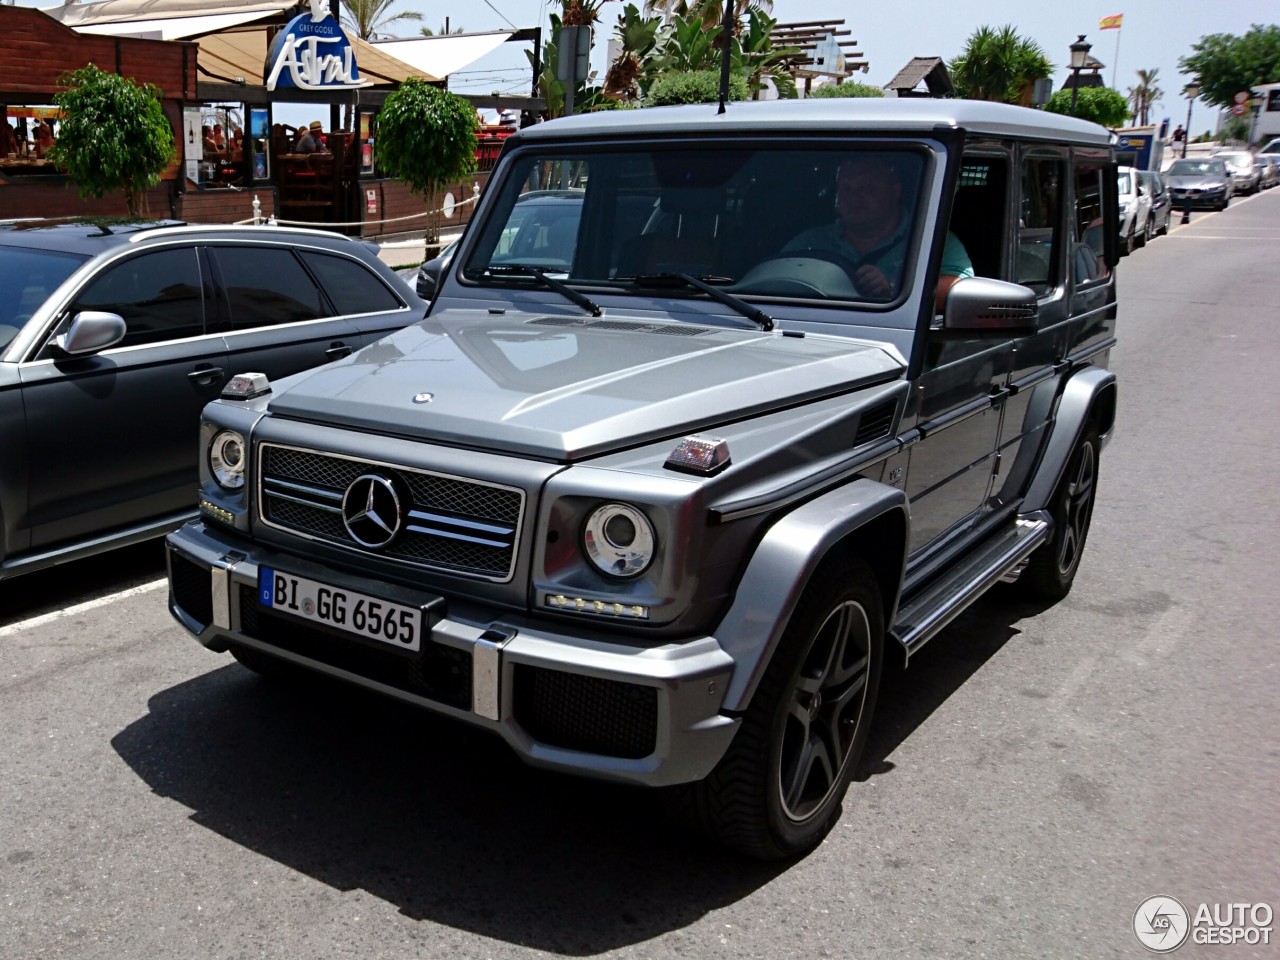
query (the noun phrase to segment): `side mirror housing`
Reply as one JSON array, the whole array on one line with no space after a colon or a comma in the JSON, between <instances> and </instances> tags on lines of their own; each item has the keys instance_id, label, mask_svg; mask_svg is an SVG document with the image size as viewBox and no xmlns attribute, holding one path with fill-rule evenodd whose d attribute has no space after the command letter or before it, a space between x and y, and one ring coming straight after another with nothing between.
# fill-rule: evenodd
<instances>
[{"instance_id":1,"label":"side mirror housing","mask_svg":"<svg viewBox=\"0 0 1280 960\"><path fill-rule=\"evenodd\" d=\"M1038 320L1037 294L1027 286L984 277L960 279L951 287L945 304L942 329L972 336L986 333L994 335L1020 335L1035 332Z\"/></svg>"},{"instance_id":2,"label":"side mirror housing","mask_svg":"<svg viewBox=\"0 0 1280 960\"><path fill-rule=\"evenodd\" d=\"M55 347L70 356L83 356L93 354L118 344L125 337L126 327L124 319L117 314L97 311L83 311L75 315L67 331L54 340Z\"/></svg>"}]
</instances>

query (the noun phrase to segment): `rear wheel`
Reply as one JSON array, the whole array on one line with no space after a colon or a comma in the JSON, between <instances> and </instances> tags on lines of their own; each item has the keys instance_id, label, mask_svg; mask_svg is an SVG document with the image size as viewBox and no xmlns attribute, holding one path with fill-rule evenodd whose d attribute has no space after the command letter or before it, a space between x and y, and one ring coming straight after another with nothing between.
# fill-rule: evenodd
<instances>
[{"instance_id":1,"label":"rear wheel","mask_svg":"<svg viewBox=\"0 0 1280 960\"><path fill-rule=\"evenodd\" d=\"M1089 530L1096 493L1100 444L1096 427L1089 425L1079 440L1049 505L1054 527L1051 538L1032 553L1026 568L1015 583L1020 590L1034 596L1055 601L1064 598L1070 591L1079 566Z\"/></svg>"},{"instance_id":2,"label":"rear wheel","mask_svg":"<svg viewBox=\"0 0 1280 960\"><path fill-rule=\"evenodd\" d=\"M832 827L867 738L882 668L884 627L878 583L864 561L824 566L807 587L727 753L705 781L674 789L669 797L673 811L721 843L755 857L772 861L797 855L814 848Z\"/></svg>"}]
</instances>

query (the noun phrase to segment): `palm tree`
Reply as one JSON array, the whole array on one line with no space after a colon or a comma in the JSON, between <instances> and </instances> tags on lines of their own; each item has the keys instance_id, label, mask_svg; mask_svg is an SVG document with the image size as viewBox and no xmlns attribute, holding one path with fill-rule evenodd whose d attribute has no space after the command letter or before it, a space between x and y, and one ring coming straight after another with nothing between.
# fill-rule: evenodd
<instances>
[{"instance_id":1,"label":"palm tree","mask_svg":"<svg viewBox=\"0 0 1280 960\"><path fill-rule=\"evenodd\" d=\"M1052 76L1053 66L1041 47L1033 41L1019 36L1011 24L998 29L982 26L967 39L964 52L949 64L957 96L964 98L1026 105L1030 105L1035 81Z\"/></svg>"},{"instance_id":2,"label":"palm tree","mask_svg":"<svg viewBox=\"0 0 1280 960\"><path fill-rule=\"evenodd\" d=\"M374 37L376 33L396 22L408 20L419 21L423 19L422 14L415 11L403 11L391 15L390 10L399 0L342 0L347 13L343 18L344 25L362 39L368 40Z\"/></svg>"},{"instance_id":3,"label":"palm tree","mask_svg":"<svg viewBox=\"0 0 1280 960\"><path fill-rule=\"evenodd\" d=\"M723 23L725 8L724 0L646 0L645 13L660 13L666 18L693 16L700 20L707 29ZM750 10L757 10L771 14L773 7L772 0L734 0L735 19L740 21Z\"/></svg>"},{"instance_id":4,"label":"palm tree","mask_svg":"<svg viewBox=\"0 0 1280 960\"><path fill-rule=\"evenodd\" d=\"M1155 102L1162 98L1163 92L1156 84L1158 68L1147 70L1136 70L1140 83L1128 89L1128 98L1132 106L1133 114L1133 119L1136 124L1144 126L1148 125L1150 111Z\"/></svg>"},{"instance_id":5,"label":"palm tree","mask_svg":"<svg viewBox=\"0 0 1280 960\"><path fill-rule=\"evenodd\" d=\"M433 37L460 34L465 33L464 28L460 27L454 27L448 23L448 19L446 17L446 23L435 29L425 26L421 28L421 34L425 37Z\"/></svg>"}]
</instances>

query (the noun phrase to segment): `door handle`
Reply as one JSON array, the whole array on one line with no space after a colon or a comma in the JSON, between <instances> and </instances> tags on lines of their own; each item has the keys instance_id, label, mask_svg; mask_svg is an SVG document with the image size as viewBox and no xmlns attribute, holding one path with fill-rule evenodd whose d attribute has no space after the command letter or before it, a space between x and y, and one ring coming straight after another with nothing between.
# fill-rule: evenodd
<instances>
[{"instance_id":1,"label":"door handle","mask_svg":"<svg viewBox=\"0 0 1280 960\"><path fill-rule=\"evenodd\" d=\"M220 380L223 374L223 368L209 365L195 367L195 369L188 373L188 378L195 383L202 386L208 386Z\"/></svg>"},{"instance_id":2,"label":"door handle","mask_svg":"<svg viewBox=\"0 0 1280 960\"><path fill-rule=\"evenodd\" d=\"M331 361L343 358L352 354L352 348L341 341L335 341L324 351L327 359Z\"/></svg>"}]
</instances>

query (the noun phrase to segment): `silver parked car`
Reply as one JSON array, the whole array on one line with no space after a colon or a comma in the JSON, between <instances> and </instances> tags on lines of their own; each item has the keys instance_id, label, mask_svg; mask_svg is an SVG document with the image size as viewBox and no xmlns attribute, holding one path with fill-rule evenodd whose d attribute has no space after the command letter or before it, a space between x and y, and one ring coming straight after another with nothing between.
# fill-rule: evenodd
<instances>
[{"instance_id":1,"label":"silver parked car","mask_svg":"<svg viewBox=\"0 0 1280 960\"><path fill-rule=\"evenodd\" d=\"M1214 158L1225 162L1232 175L1234 193L1243 196L1259 192L1261 180L1261 169L1253 153L1248 151L1224 151L1213 154Z\"/></svg>"},{"instance_id":2,"label":"silver parked car","mask_svg":"<svg viewBox=\"0 0 1280 960\"><path fill-rule=\"evenodd\" d=\"M1117 205L1113 134L1093 124L1000 103L904 98L730 103L719 121L714 104L591 113L535 125L511 136L425 318L336 364L277 383L249 368L191 425L204 455L198 519L169 536L170 611L193 637L266 677L315 670L487 730L537 767L659 788L671 811L722 842L761 859L793 858L823 841L858 770L887 664L903 663L998 582L1045 600L1063 599L1080 569L1118 393L1108 362L1116 333ZM575 229L524 240L529 190L582 189Z\"/></svg>"},{"instance_id":3,"label":"silver parked car","mask_svg":"<svg viewBox=\"0 0 1280 960\"><path fill-rule=\"evenodd\" d=\"M1176 159L1164 173L1164 178L1171 191L1174 208L1180 210L1190 207L1205 207L1221 210L1227 207L1233 194L1233 178L1225 162L1219 157L1205 159L1197 158Z\"/></svg>"},{"instance_id":4,"label":"silver parked car","mask_svg":"<svg viewBox=\"0 0 1280 960\"><path fill-rule=\"evenodd\" d=\"M1117 181L1120 210L1119 231L1122 254L1129 254L1138 246L1143 246L1153 235L1151 216L1152 205L1149 193L1143 186L1135 168L1122 165L1117 172Z\"/></svg>"},{"instance_id":5,"label":"silver parked car","mask_svg":"<svg viewBox=\"0 0 1280 960\"><path fill-rule=\"evenodd\" d=\"M1138 171L1139 184L1150 201L1150 211L1148 223L1148 237L1167 234L1172 213L1172 194L1161 173L1154 171Z\"/></svg>"},{"instance_id":6,"label":"silver parked car","mask_svg":"<svg viewBox=\"0 0 1280 960\"><path fill-rule=\"evenodd\" d=\"M1258 154L1257 159L1262 170L1261 186L1264 190L1280 184L1280 157L1268 154Z\"/></svg>"}]
</instances>

